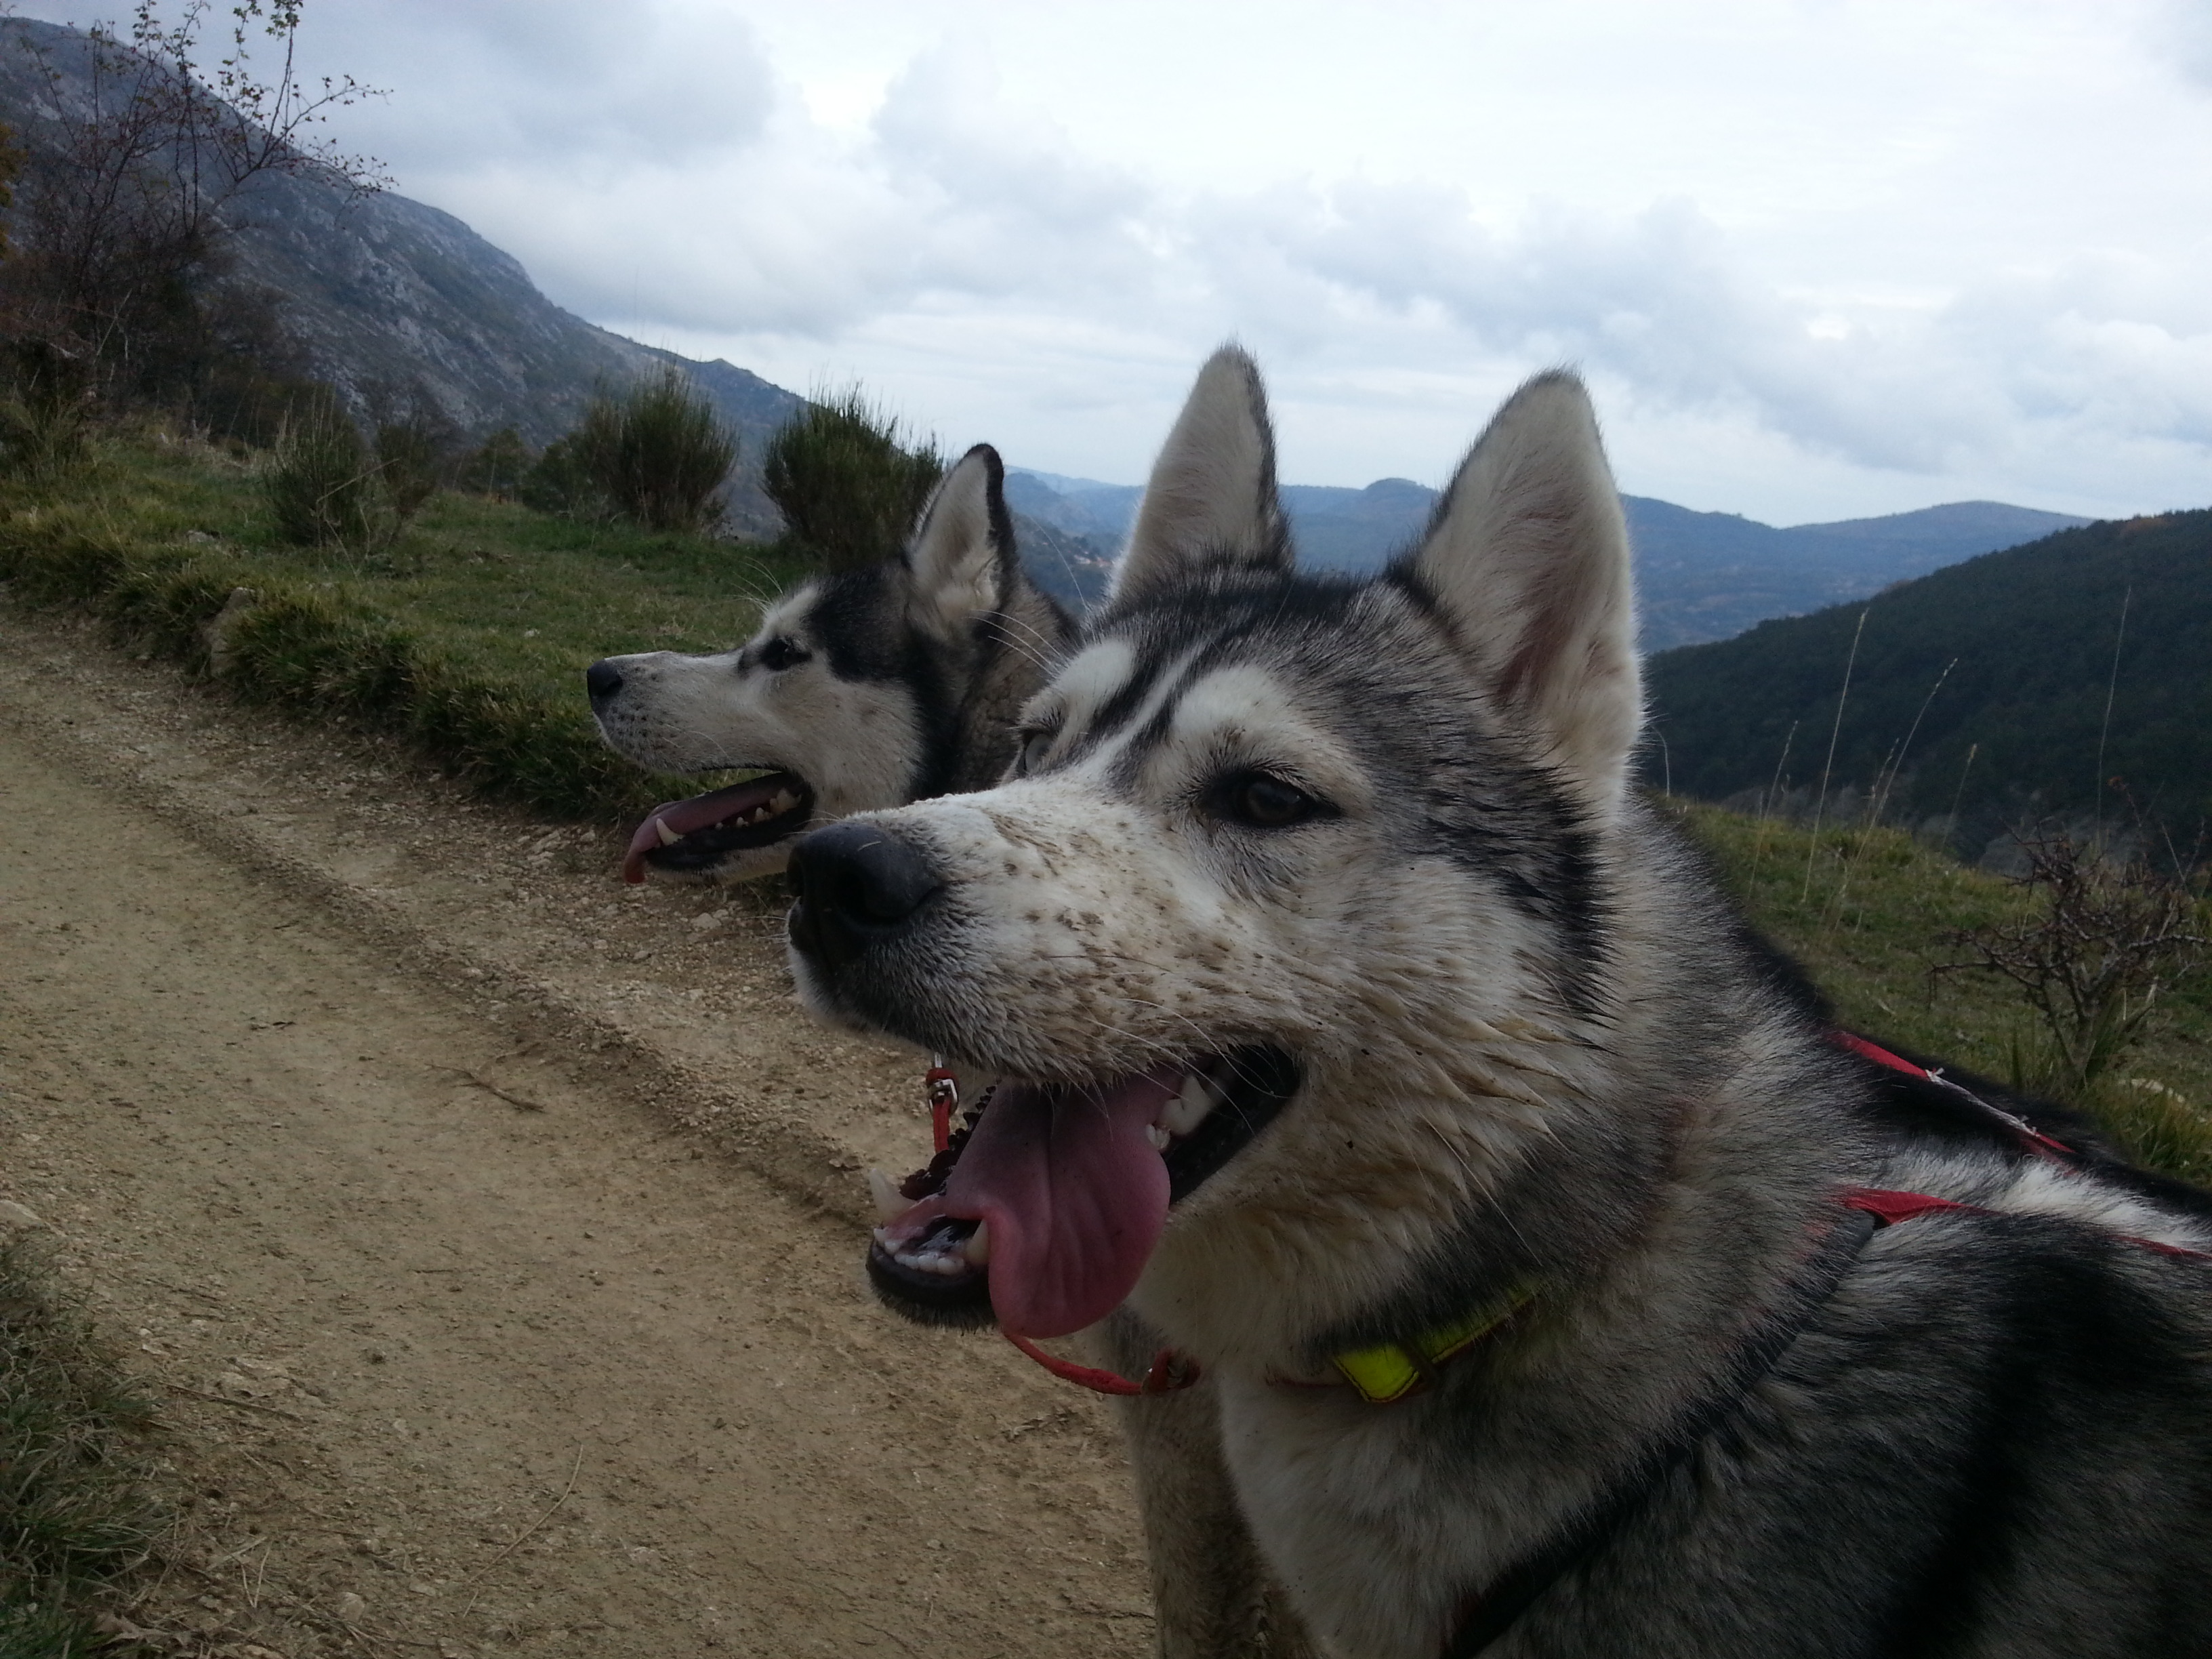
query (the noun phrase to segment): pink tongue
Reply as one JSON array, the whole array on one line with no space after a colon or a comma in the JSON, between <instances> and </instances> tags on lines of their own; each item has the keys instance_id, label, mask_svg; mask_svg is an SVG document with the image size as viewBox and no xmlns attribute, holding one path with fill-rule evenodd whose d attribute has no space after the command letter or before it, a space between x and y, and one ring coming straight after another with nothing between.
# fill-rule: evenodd
<instances>
[{"instance_id":1,"label":"pink tongue","mask_svg":"<svg viewBox=\"0 0 2212 1659\"><path fill-rule=\"evenodd\" d=\"M1122 1303L1140 1276L1168 1215L1170 1182L1165 1164L1145 1131L1182 1083L1182 1068L1168 1066L1099 1088L1049 1090L1001 1085L955 1165L939 1203L944 1212L987 1220L989 1229L989 1287L994 1312L1006 1332L1032 1338L1059 1336L1093 1323Z\"/></svg>"},{"instance_id":2,"label":"pink tongue","mask_svg":"<svg viewBox=\"0 0 2212 1659\"><path fill-rule=\"evenodd\" d=\"M654 826L662 823L678 837L714 824L739 812L750 812L773 798L778 790L794 787L791 773L775 773L655 808L639 825L629 842L623 868L623 880L633 885L645 882L645 854L664 844Z\"/></svg>"}]
</instances>

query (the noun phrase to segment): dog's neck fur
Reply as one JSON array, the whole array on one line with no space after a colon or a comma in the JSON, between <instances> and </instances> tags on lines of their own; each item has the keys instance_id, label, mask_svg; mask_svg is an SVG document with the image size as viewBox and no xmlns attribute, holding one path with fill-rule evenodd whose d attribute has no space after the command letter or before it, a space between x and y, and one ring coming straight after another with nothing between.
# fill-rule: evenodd
<instances>
[{"instance_id":1,"label":"dog's neck fur","mask_svg":"<svg viewBox=\"0 0 2212 1659\"><path fill-rule=\"evenodd\" d=\"M1454 1034L1449 1009L1420 1008L1397 1055L1370 1031L1360 1052L1311 1066L1298 1110L1308 1119L1356 1125L1367 1101L1392 1101L1395 1116L1426 1125L1430 1189L1395 1212L1389 1238L1376 1242L1363 1206L1339 1218L1316 1208L1310 1188L1284 1209L1249 1197L1216 1210L1202 1191L1171 1224L1134 1305L1208 1364L1259 1376L1315 1375L1331 1353L1434 1328L1520 1285L1536 1285L1551 1309L1576 1304L1622 1274L1635 1279L1638 1255L1660 1245L1679 1261L1687 1225L1711 1229L1698 1297L1719 1318L1747 1293L1734 1264L1775 1258L1744 1246L1807 1232L1839 1169L1859 1179L1870 1172L1863 1129L1842 1111L1821 1108L1837 1066L1806 1012L1765 981L1761 964L1735 952L1733 919L1715 915L1695 881L1650 880L1692 858L1649 809L1632 799L1601 840L1607 860L1638 860L1646 877L1632 887L1644 909L1615 909L1608 938L1614 957L1597 982L1603 1004L1586 1018L1553 1024L1463 1018ZM1704 1002L1654 997L1650 988L1692 984L1709 994ZM1683 972L1685 941L1715 958ZM1677 1330L1692 1310L1670 1305L1663 1316ZM1430 1058L1450 1045L1448 1074ZM1709 1000L1716 984L1730 988L1723 1005ZM1613 988L1644 988L1632 1002ZM1393 1063L1420 1050L1416 1067Z\"/></svg>"}]
</instances>

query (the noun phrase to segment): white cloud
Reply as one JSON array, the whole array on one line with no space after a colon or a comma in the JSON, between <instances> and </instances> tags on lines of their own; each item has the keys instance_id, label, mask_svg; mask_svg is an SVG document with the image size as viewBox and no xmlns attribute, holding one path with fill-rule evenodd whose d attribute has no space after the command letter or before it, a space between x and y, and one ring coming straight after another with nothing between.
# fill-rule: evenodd
<instances>
[{"instance_id":1,"label":"white cloud","mask_svg":"<svg viewBox=\"0 0 2212 1659\"><path fill-rule=\"evenodd\" d=\"M1054 471L1136 477L1200 354L1231 333L1259 349L1279 392L1292 476L1352 483L1387 472L1441 477L1494 398L1533 368L1571 360L1593 377L1624 471L1644 491L1785 520L1884 510L1972 495L2112 513L2212 495L2212 7L2159 0L1955 0L1790 7L1727 0L1680 9L1578 0L1541 8L1269 3L1021 6L998 0L856 0L801 8L739 0L361 0L308 11L310 57L392 88L390 102L344 114L333 130L392 161L405 191L457 213L518 257L562 304L659 343L730 356L794 386L856 375L961 444L980 437Z\"/></svg>"}]
</instances>

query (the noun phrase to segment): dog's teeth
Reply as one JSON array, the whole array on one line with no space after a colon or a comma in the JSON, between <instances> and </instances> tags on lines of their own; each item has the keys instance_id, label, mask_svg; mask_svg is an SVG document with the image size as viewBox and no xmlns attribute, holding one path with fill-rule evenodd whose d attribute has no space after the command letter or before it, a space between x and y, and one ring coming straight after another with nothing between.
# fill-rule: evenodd
<instances>
[{"instance_id":1,"label":"dog's teeth","mask_svg":"<svg viewBox=\"0 0 2212 1659\"><path fill-rule=\"evenodd\" d=\"M665 819L656 817L653 821L653 827L660 844L665 847L676 845L682 838L671 830Z\"/></svg>"},{"instance_id":2,"label":"dog's teeth","mask_svg":"<svg viewBox=\"0 0 2212 1659\"><path fill-rule=\"evenodd\" d=\"M1170 1131L1158 1123L1146 1125L1146 1133L1148 1139L1155 1150L1165 1153L1172 1144L1173 1137Z\"/></svg>"},{"instance_id":3,"label":"dog's teeth","mask_svg":"<svg viewBox=\"0 0 2212 1659\"><path fill-rule=\"evenodd\" d=\"M881 1219L888 1224L913 1206L900 1193L896 1183L880 1169L871 1166L866 1173L872 1198Z\"/></svg>"},{"instance_id":4,"label":"dog's teeth","mask_svg":"<svg viewBox=\"0 0 2212 1659\"><path fill-rule=\"evenodd\" d=\"M1216 1097L1206 1077L1194 1071L1186 1074L1180 1094L1164 1107L1156 1126L1175 1135L1187 1135L1197 1127L1216 1104Z\"/></svg>"},{"instance_id":5,"label":"dog's teeth","mask_svg":"<svg viewBox=\"0 0 2212 1659\"><path fill-rule=\"evenodd\" d=\"M797 798L788 791L780 790L773 798L769 804L775 814L780 815L789 811L798 804Z\"/></svg>"},{"instance_id":6,"label":"dog's teeth","mask_svg":"<svg viewBox=\"0 0 2212 1659\"><path fill-rule=\"evenodd\" d=\"M988 1222L979 1222L975 1231L966 1241L965 1259L969 1266L979 1268L987 1266L989 1259L989 1239Z\"/></svg>"}]
</instances>

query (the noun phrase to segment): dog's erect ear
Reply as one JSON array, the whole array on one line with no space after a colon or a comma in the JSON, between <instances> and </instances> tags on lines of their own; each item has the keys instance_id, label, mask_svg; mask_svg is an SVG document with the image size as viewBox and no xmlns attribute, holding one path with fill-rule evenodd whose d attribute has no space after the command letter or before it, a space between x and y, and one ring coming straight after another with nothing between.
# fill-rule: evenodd
<instances>
[{"instance_id":1,"label":"dog's erect ear","mask_svg":"<svg viewBox=\"0 0 2212 1659\"><path fill-rule=\"evenodd\" d=\"M1004 500L1004 467L996 451L984 444L969 450L943 478L921 516L906 557L912 580L910 604L915 618L927 632L947 641L964 640L975 619L1003 608L1017 558L1012 521Z\"/></svg>"},{"instance_id":2,"label":"dog's erect ear","mask_svg":"<svg viewBox=\"0 0 2212 1659\"><path fill-rule=\"evenodd\" d=\"M1291 562L1287 532L1277 491L1273 440L1258 368L1241 349L1224 346L1206 362L1155 465L1112 583L1112 599L1124 600L1164 583L1217 569L1286 570Z\"/></svg>"},{"instance_id":3,"label":"dog's erect ear","mask_svg":"<svg viewBox=\"0 0 2212 1659\"><path fill-rule=\"evenodd\" d=\"M1449 486L1409 568L1437 600L1492 695L1549 750L1554 763L1600 817L1610 817L1620 805L1642 712L1629 549L1624 515L1587 392L1577 376L1553 371L1527 382L1501 408Z\"/></svg>"}]
</instances>

